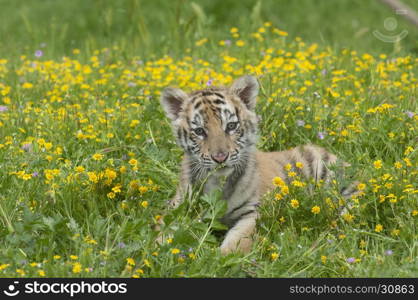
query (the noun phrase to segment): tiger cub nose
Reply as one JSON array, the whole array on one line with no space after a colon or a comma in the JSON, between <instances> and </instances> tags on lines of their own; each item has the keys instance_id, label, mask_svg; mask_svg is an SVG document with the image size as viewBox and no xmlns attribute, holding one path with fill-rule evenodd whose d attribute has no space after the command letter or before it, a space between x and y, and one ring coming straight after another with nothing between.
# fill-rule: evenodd
<instances>
[{"instance_id":1,"label":"tiger cub nose","mask_svg":"<svg viewBox=\"0 0 418 300\"><path fill-rule=\"evenodd\" d=\"M226 152L219 152L212 155L211 154L212 159L216 162L219 163L223 163L228 158L229 154L228 152L224 153Z\"/></svg>"}]
</instances>

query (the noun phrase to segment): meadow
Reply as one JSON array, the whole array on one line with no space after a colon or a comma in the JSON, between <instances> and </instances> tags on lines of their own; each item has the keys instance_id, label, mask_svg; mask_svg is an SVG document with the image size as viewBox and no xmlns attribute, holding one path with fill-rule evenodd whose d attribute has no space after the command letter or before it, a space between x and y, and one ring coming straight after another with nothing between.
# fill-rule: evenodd
<instances>
[{"instance_id":1,"label":"meadow","mask_svg":"<svg viewBox=\"0 0 418 300\"><path fill-rule=\"evenodd\" d=\"M417 29L398 18L399 27L408 28L408 36L396 43L383 43L371 34L373 28L381 28L384 18L393 15L375 2L343 1L337 3L305 1L243 1L239 7L232 1L198 1L153 2L127 1L1 1L0 86L0 277L400 277L416 277L418 273L418 167L418 82ZM313 143L325 147L351 164L344 177L327 185L308 182L294 174L293 184L285 185L276 180L277 188L264 198L253 250L248 255L220 256L219 247L225 227L218 221L226 207L216 194L202 196L198 194L175 210L167 210L166 202L174 195L182 152L177 145L159 103L161 92L166 86L176 86L188 91L214 85L227 85L243 74L257 75L261 86L256 109L261 118L259 148L266 151L283 150L300 144ZM340 216L338 207L345 204L338 192L340 184L357 179L361 193L353 199L354 206ZM162 245L155 242L159 233L153 227L163 215L165 223L161 229L165 237Z\"/></svg>"}]
</instances>

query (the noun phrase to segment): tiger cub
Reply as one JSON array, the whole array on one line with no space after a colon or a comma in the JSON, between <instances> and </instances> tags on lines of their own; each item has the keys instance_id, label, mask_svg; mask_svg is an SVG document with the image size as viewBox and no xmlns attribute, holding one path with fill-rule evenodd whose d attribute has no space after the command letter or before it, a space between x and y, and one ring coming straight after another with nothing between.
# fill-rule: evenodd
<instances>
[{"instance_id":1,"label":"tiger cub","mask_svg":"<svg viewBox=\"0 0 418 300\"><path fill-rule=\"evenodd\" d=\"M280 152L263 152L256 149L258 117L255 112L256 99L259 87L256 77L244 76L235 81L230 87L213 87L188 94L177 88L167 88L162 92L161 103L167 117L171 120L172 126L178 145L184 149L184 156L181 169L180 181L175 197L168 202L171 207L178 206L186 194L190 192L194 186L203 186L203 192L208 193L217 188L221 188L223 198L227 203L227 211L222 220L229 228L220 248L222 255L237 251L246 253L251 250L253 235L255 231L258 207L262 196L274 187L272 179L278 176L289 183L289 179L284 167L290 163L294 169L297 162L303 163L303 168L299 171L307 178L327 180L333 175L328 166L337 161L337 157L324 149L314 145L306 145ZM347 197L354 192L354 188L347 188L341 192ZM225 180L222 186L221 179Z\"/></svg>"}]
</instances>

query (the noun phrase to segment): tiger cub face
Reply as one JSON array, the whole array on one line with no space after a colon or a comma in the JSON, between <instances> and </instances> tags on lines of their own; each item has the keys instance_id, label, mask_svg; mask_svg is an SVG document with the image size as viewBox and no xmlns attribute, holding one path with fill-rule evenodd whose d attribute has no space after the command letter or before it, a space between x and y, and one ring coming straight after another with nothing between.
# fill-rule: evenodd
<instances>
[{"instance_id":1,"label":"tiger cub face","mask_svg":"<svg viewBox=\"0 0 418 300\"><path fill-rule=\"evenodd\" d=\"M214 87L187 94L179 88L165 88L161 98L161 103L167 116L172 122L173 131L178 144L193 161L199 165L200 170L210 171L221 164L225 167L239 169L248 156L249 151L254 151L257 138L257 125L258 119L254 111L259 86L255 77L245 76L238 79L229 87Z\"/></svg>"}]
</instances>

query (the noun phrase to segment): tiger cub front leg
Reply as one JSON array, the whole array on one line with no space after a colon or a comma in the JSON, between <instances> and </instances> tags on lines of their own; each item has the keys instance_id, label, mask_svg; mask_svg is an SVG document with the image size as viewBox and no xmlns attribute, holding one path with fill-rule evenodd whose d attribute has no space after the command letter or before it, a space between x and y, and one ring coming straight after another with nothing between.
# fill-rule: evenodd
<instances>
[{"instance_id":1,"label":"tiger cub front leg","mask_svg":"<svg viewBox=\"0 0 418 300\"><path fill-rule=\"evenodd\" d=\"M222 255L226 255L233 252L240 252L245 254L250 252L252 246L253 240L253 235L255 232L257 213L256 211L251 211L239 219L227 233L221 245L220 250Z\"/></svg>"}]
</instances>

